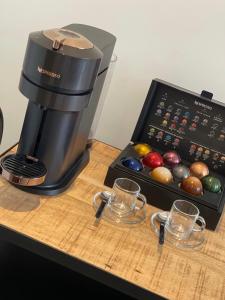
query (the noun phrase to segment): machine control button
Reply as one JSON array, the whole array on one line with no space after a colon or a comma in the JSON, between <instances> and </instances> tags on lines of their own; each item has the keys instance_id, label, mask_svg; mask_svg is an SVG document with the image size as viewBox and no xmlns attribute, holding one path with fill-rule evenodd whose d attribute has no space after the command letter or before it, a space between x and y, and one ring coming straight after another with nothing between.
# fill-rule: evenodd
<instances>
[{"instance_id":1,"label":"machine control button","mask_svg":"<svg viewBox=\"0 0 225 300\"><path fill-rule=\"evenodd\" d=\"M54 50L58 50L62 44L60 40L54 40L52 46L52 47Z\"/></svg>"},{"instance_id":2,"label":"machine control button","mask_svg":"<svg viewBox=\"0 0 225 300\"><path fill-rule=\"evenodd\" d=\"M79 49L90 49L94 47L93 43L90 41L85 37L80 34L70 30L64 29L52 29L43 31L44 36L52 41L52 48L55 50L59 50L61 46L65 45L71 47Z\"/></svg>"}]
</instances>

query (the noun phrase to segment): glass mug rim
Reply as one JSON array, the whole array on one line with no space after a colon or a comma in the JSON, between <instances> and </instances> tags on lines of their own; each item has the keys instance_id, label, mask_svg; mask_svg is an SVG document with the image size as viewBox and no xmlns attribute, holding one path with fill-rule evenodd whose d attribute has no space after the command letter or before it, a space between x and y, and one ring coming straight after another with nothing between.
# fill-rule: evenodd
<instances>
[{"instance_id":1,"label":"glass mug rim","mask_svg":"<svg viewBox=\"0 0 225 300\"><path fill-rule=\"evenodd\" d=\"M121 177L123 178L117 178L115 179L113 187L117 187L119 190L132 194L136 195L140 193L141 189L138 183L131 179L127 178L123 177L125 178ZM137 190L134 191L126 189L122 187L118 184L118 181L122 181L120 180L127 181L128 181L137 186Z\"/></svg>"},{"instance_id":2,"label":"glass mug rim","mask_svg":"<svg viewBox=\"0 0 225 300\"><path fill-rule=\"evenodd\" d=\"M174 206L177 211L179 211L179 213L183 214L183 215L191 217L195 217L199 216L200 212L197 206L196 207L193 203L186 200L180 199L178 199L174 201L172 207ZM193 207L197 212L194 214L186 213L179 208L178 208L176 204L178 203L184 203L189 205Z\"/></svg>"}]
</instances>

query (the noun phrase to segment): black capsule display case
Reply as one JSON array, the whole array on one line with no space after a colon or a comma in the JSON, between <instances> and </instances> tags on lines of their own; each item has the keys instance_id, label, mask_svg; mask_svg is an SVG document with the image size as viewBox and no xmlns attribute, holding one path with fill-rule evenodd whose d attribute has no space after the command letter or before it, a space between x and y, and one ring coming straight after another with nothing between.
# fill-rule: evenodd
<instances>
[{"instance_id":1,"label":"black capsule display case","mask_svg":"<svg viewBox=\"0 0 225 300\"><path fill-rule=\"evenodd\" d=\"M216 229L222 214L225 202L224 190L225 184L225 105L212 99L212 94L206 91L202 91L201 95L184 89L161 80L153 80L130 142L121 153L109 167L104 184L112 188L115 179L119 177L126 177L134 180L140 185L142 193L146 196L148 203L163 210L170 210L173 202L177 199L185 199L196 205L200 211L200 215L204 217L206 221L208 229L212 230ZM162 154L170 150L175 150L181 157L183 164L189 167L194 161L201 161L207 164L211 176L217 177L221 181L222 187L220 193L215 193L204 190L202 195L196 196L186 192L180 188L180 182L174 178L172 183L165 185L151 179L150 175L151 169L145 166L142 171L134 171L126 167L122 164L122 160L127 157L140 158L134 149L134 144L145 143L150 145L153 150Z\"/></svg>"}]
</instances>

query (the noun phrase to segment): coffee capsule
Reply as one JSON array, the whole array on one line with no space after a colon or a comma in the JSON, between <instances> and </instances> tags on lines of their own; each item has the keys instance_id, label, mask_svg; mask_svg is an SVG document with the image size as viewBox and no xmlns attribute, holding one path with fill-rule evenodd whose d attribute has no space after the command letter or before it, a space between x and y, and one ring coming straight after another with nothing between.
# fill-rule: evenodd
<instances>
[{"instance_id":1,"label":"coffee capsule","mask_svg":"<svg viewBox=\"0 0 225 300\"><path fill-rule=\"evenodd\" d=\"M134 147L135 150L137 154L141 157L145 156L146 155L152 151L152 148L147 144L136 144Z\"/></svg>"},{"instance_id":2,"label":"coffee capsule","mask_svg":"<svg viewBox=\"0 0 225 300\"><path fill-rule=\"evenodd\" d=\"M168 168L164 167L158 167L154 169L150 174L151 178L154 179L154 180L164 184L168 184L172 182L173 181L173 177L171 172Z\"/></svg>"},{"instance_id":3,"label":"coffee capsule","mask_svg":"<svg viewBox=\"0 0 225 300\"><path fill-rule=\"evenodd\" d=\"M221 191L221 183L219 179L215 177L211 176L207 175L209 176L206 176L202 178L202 182L204 189L206 189L208 191L215 193L217 193Z\"/></svg>"},{"instance_id":4,"label":"coffee capsule","mask_svg":"<svg viewBox=\"0 0 225 300\"><path fill-rule=\"evenodd\" d=\"M172 172L175 178L176 177L178 180L182 180L190 176L190 172L189 168L182 164L180 164L176 165L173 169Z\"/></svg>"},{"instance_id":5,"label":"coffee capsule","mask_svg":"<svg viewBox=\"0 0 225 300\"><path fill-rule=\"evenodd\" d=\"M195 162L191 164L190 169L191 175L192 175L201 179L203 177L207 176L209 174L209 170L207 165L205 163L198 161L200 162Z\"/></svg>"},{"instance_id":6,"label":"coffee capsule","mask_svg":"<svg viewBox=\"0 0 225 300\"><path fill-rule=\"evenodd\" d=\"M177 153L178 152L173 151L169 151L167 152L163 155L164 163L167 165L172 167L180 163L181 162L181 158L180 157Z\"/></svg>"},{"instance_id":7,"label":"coffee capsule","mask_svg":"<svg viewBox=\"0 0 225 300\"><path fill-rule=\"evenodd\" d=\"M144 165L145 165L151 168L155 168L163 165L163 159L160 153L156 152L151 152L149 153L144 157L142 161Z\"/></svg>"},{"instance_id":8,"label":"coffee capsule","mask_svg":"<svg viewBox=\"0 0 225 300\"><path fill-rule=\"evenodd\" d=\"M126 157L128 158L123 158L122 160L122 164L126 167L135 171L141 171L143 169L143 165L142 164L138 159L131 157Z\"/></svg>"},{"instance_id":9,"label":"coffee capsule","mask_svg":"<svg viewBox=\"0 0 225 300\"><path fill-rule=\"evenodd\" d=\"M193 176L189 176L183 180L181 184L181 188L187 192L194 195L202 195L203 193L203 189L201 181L200 182L199 178Z\"/></svg>"}]
</instances>

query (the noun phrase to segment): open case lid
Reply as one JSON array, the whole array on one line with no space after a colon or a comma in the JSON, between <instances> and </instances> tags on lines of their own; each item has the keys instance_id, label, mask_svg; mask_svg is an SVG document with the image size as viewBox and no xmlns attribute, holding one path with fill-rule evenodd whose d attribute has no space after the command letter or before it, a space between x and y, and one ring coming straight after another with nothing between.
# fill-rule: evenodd
<instances>
[{"instance_id":1,"label":"open case lid","mask_svg":"<svg viewBox=\"0 0 225 300\"><path fill-rule=\"evenodd\" d=\"M135 143L147 143L159 150L164 151L171 149L178 151L182 158L188 162L199 161L205 161L210 168L224 174L225 170L225 105L212 99L213 94L203 90L201 95L192 92L166 82L155 78L152 82L142 110L135 128L131 141Z\"/></svg>"}]
</instances>

